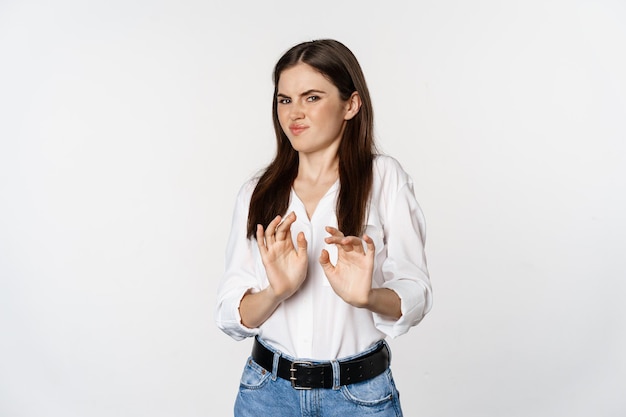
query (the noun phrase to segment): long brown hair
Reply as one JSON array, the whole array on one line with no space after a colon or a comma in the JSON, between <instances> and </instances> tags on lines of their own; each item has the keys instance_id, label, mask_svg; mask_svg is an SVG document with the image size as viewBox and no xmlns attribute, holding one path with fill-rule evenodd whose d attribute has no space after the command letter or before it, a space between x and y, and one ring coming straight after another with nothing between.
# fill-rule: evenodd
<instances>
[{"instance_id":1,"label":"long brown hair","mask_svg":"<svg viewBox=\"0 0 626 417\"><path fill-rule=\"evenodd\" d=\"M272 113L277 145L276 156L261 175L252 196L249 209L247 232L247 238L255 237L257 223L266 227L277 214L284 215L288 207L291 188L298 172L298 153L294 150L280 125L277 112L277 92L279 78L283 71L292 67L299 63L305 63L317 70L337 87L342 100L348 100L355 90L361 98L361 108L355 116L347 121L338 150L340 189L336 207L339 229L346 235L360 236L363 232L373 180L372 163L376 151L373 135L373 111L368 88L361 67L353 53L343 43L330 39L323 39L298 44L289 49L278 61L273 71L274 92Z\"/></svg>"}]
</instances>

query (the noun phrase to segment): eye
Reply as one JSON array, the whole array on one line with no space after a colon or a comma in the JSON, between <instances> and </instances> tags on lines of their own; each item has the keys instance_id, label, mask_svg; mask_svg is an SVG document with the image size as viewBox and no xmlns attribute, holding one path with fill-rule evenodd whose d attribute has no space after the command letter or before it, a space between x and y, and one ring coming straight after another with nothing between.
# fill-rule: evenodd
<instances>
[{"instance_id":1,"label":"eye","mask_svg":"<svg viewBox=\"0 0 626 417\"><path fill-rule=\"evenodd\" d=\"M319 100L320 98L319 96L313 95L308 97L307 96L307 101L310 102L314 102Z\"/></svg>"},{"instance_id":2,"label":"eye","mask_svg":"<svg viewBox=\"0 0 626 417\"><path fill-rule=\"evenodd\" d=\"M278 104L287 104L291 103L291 99L289 98L278 98Z\"/></svg>"}]
</instances>

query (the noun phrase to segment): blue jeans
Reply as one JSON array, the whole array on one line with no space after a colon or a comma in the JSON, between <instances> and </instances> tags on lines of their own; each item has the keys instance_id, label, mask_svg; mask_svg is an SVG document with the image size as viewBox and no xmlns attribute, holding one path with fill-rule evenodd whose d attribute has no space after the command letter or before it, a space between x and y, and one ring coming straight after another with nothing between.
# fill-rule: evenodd
<instances>
[{"instance_id":1,"label":"blue jeans","mask_svg":"<svg viewBox=\"0 0 626 417\"><path fill-rule=\"evenodd\" d=\"M327 389L321 388L306 390L298 390L291 387L291 382L276 376L277 359L272 372L265 370L250 357L244 368L234 409L234 417L258 417L262 416L281 417L342 417L374 415L378 417L402 417L398 391L395 386L390 368L374 378L358 383ZM382 341L363 352L350 358L341 358L348 360L372 351L386 342ZM290 356L284 356L288 359L293 360ZM338 380L339 376L335 374L335 379Z\"/></svg>"}]
</instances>

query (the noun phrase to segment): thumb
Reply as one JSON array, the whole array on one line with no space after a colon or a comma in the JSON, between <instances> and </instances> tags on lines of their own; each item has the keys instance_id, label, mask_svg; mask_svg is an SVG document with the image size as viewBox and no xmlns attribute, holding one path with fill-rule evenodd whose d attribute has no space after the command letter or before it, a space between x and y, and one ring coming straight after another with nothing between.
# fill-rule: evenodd
<instances>
[{"instance_id":1,"label":"thumb","mask_svg":"<svg viewBox=\"0 0 626 417\"><path fill-rule=\"evenodd\" d=\"M331 273L334 269L334 267L330 261L329 251L322 249L321 254L319 258L319 262L323 269L326 274Z\"/></svg>"}]
</instances>

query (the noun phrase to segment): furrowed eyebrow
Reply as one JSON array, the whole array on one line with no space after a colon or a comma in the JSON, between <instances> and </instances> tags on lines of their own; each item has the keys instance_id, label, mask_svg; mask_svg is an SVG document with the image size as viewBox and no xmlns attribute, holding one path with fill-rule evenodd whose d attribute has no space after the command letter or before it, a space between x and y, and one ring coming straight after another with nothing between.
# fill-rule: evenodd
<instances>
[{"instance_id":1,"label":"furrowed eyebrow","mask_svg":"<svg viewBox=\"0 0 626 417\"><path fill-rule=\"evenodd\" d=\"M313 94L325 94L327 93L321 90L311 89L300 94L300 96L307 96ZM285 98L290 99L291 97L287 95L282 93L278 93L277 96L279 98Z\"/></svg>"},{"instance_id":2,"label":"furrowed eyebrow","mask_svg":"<svg viewBox=\"0 0 626 417\"><path fill-rule=\"evenodd\" d=\"M306 96L312 94L325 94L325 92L320 90L312 89L310 90L308 90L302 93L301 96Z\"/></svg>"}]
</instances>

